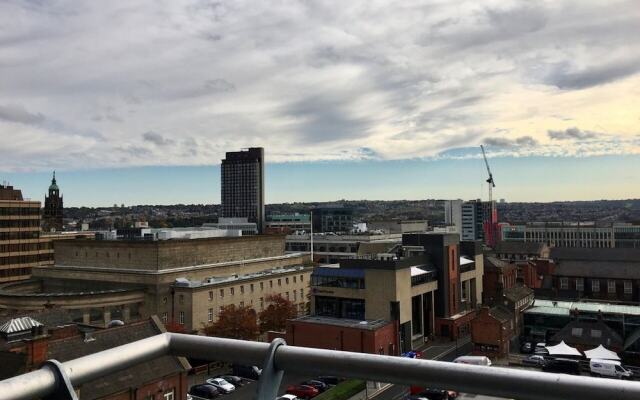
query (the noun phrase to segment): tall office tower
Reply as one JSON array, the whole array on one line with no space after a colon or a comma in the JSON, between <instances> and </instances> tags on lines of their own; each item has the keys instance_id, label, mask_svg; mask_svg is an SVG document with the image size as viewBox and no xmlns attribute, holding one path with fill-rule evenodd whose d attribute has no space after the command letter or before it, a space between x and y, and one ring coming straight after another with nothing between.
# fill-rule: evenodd
<instances>
[{"instance_id":1,"label":"tall office tower","mask_svg":"<svg viewBox=\"0 0 640 400\"><path fill-rule=\"evenodd\" d=\"M61 196L59 188L57 184L54 170L52 181L48 191L48 196L45 196L45 205L43 215L43 230L48 232L51 231L63 231L63 197Z\"/></svg>"},{"instance_id":2,"label":"tall office tower","mask_svg":"<svg viewBox=\"0 0 640 400\"><path fill-rule=\"evenodd\" d=\"M465 202L462 205L462 241L482 240L486 244L491 247L495 245L497 240L498 224L497 219L496 202L483 202L479 199Z\"/></svg>"},{"instance_id":3,"label":"tall office tower","mask_svg":"<svg viewBox=\"0 0 640 400\"><path fill-rule=\"evenodd\" d=\"M40 210L41 202L24 200L21 191L10 186L0 185L0 283L22 280L30 278L32 267L51 264L52 250L51 241L40 237Z\"/></svg>"},{"instance_id":4,"label":"tall office tower","mask_svg":"<svg viewBox=\"0 0 640 400\"><path fill-rule=\"evenodd\" d=\"M264 233L265 220L264 203L264 148L250 148L236 152L226 152L226 158L222 160L221 171L221 192L222 216L226 218L247 218L249 222L256 222L259 233Z\"/></svg>"},{"instance_id":5,"label":"tall office tower","mask_svg":"<svg viewBox=\"0 0 640 400\"><path fill-rule=\"evenodd\" d=\"M444 203L445 225L449 226L454 226L457 233L462 234L462 207L463 201L458 199L459 200L445 200Z\"/></svg>"}]
</instances>

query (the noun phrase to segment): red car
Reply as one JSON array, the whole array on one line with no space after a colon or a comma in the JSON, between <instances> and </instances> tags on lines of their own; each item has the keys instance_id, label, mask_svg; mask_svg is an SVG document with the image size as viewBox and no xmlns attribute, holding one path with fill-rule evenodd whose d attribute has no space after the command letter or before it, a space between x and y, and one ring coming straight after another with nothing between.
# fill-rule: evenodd
<instances>
[{"instance_id":1,"label":"red car","mask_svg":"<svg viewBox=\"0 0 640 400\"><path fill-rule=\"evenodd\" d=\"M305 385L289 385L287 389L286 393L294 395L300 398L306 399L313 398L319 394L319 390L311 386Z\"/></svg>"}]
</instances>

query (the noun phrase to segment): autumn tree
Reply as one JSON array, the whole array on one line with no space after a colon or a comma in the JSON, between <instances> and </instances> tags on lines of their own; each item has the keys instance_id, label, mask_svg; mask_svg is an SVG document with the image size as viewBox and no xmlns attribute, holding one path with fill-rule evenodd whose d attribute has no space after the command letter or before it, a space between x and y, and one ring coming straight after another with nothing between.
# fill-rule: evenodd
<instances>
[{"instance_id":1,"label":"autumn tree","mask_svg":"<svg viewBox=\"0 0 640 400\"><path fill-rule=\"evenodd\" d=\"M165 327L168 332L177 333L186 333L184 326L174 321L170 321L165 324Z\"/></svg>"},{"instance_id":2,"label":"autumn tree","mask_svg":"<svg viewBox=\"0 0 640 400\"><path fill-rule=\"evenodd\" d=\"M246 306L237 306L232 304L222 307L217 321L204 327L204 331L206 335L228 338L247 340L256 340L259 334L257 320L257 316L255 310Z\"/></svg>"},{"instance_id":3,"label":"autumn tree","mask_svg":"<svg viewBox=\"0 0 640 400\"><path fill-rule=\"evenodd\" d=\"M267 296L266 300L269 305L264 310L259 313L260 327L260 332L273 331L283 331L286 327L286 320L297 317L297 309L294 303L278 294L279 295L271 295Z\"/></svg>"}]
</instances>

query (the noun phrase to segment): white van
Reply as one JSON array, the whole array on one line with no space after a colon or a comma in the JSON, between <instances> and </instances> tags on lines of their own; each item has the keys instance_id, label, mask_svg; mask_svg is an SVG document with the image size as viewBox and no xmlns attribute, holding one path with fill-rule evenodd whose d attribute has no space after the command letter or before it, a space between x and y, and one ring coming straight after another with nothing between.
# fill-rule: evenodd
<instances>
[{"instance_id":1,"label":"white van","mask_svg":"<svg viewBox=\"0 0 640 400\"><path fill-rule=\"evenodd\" d=\"M491 362L489 358L485 356L462 356L457 358L452 362L466 364L476 365L491 366Z\"/></svg>"},{"instance_id":2,"label":"white van","mask_svg":"<svg viewBox=\"0 0 640 400\"><path fill-rule=\"evenodd\" d=\"M590 370L592 374L601 376L610 377L620 378L624 379L631 378L633 374L631 371L627 370L622 366L620 361L607 360L599 359L590 359Z\"/></svg>"}]
</instances>

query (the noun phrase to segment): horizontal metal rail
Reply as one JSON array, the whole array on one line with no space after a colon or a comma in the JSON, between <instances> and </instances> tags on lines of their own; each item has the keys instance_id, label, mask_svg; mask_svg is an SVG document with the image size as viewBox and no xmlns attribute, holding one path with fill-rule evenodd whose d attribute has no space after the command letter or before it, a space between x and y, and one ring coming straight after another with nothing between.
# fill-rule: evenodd
<instances>
[{"instance_id":1,"label":"horizontal metal rail","mask_svg":"<svg viewBox=\"0 0 640 400\"><path fill-rule=\"evenodd\" d=\"M412 384L508 398L539 400L554 400L577 399L586 400L605 399L628 400L640 398L640 382L626 381L513 369L459 364L446 362L298 347L282 345L273 350L273 366L275 370L294 371L298 374L326 374L406 385ZM264 343L171 333L166 333L62 363L63 371L71 383L75 387L112 373L164 355L182 356L252 365L261 365L269 353L270 344ZM44 397L52 394L56 387L56 376L47 367L0 382L0 399L13 400L24 400Z\"/></svg>"}]
</instances>

